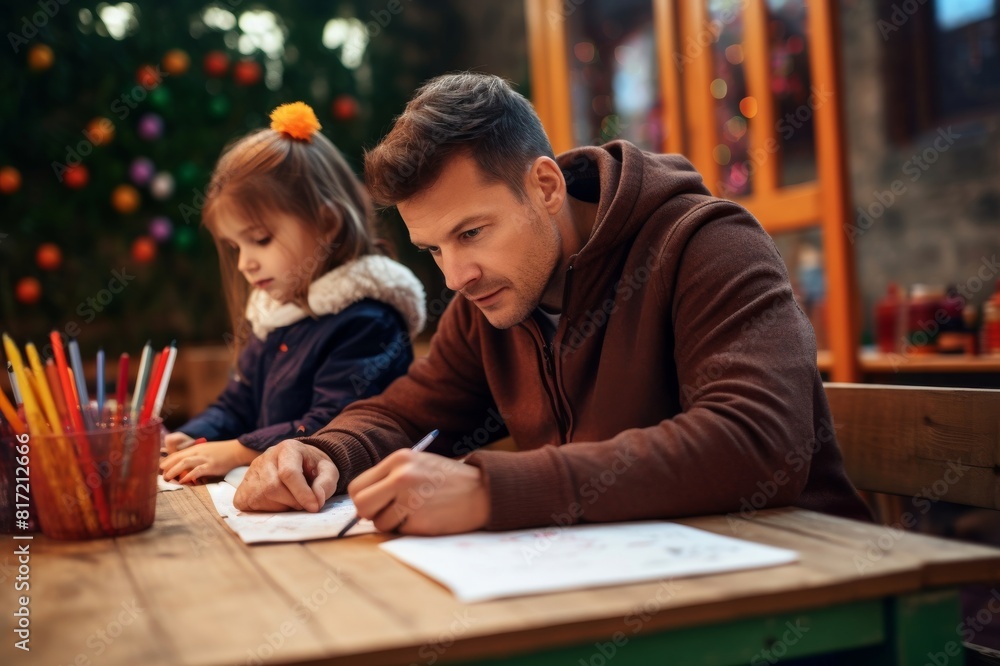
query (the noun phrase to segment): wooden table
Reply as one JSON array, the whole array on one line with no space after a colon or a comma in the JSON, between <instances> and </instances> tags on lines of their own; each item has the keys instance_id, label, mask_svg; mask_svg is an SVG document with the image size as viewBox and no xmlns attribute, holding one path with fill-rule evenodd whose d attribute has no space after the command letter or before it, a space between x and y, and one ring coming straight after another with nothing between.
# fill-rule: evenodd
<instances>
[{"instance_id":1,"label":"wooden table","mask_svg":"<svg viewBox=\"0 0 1000 666\"><path fill-rule=\"evenodd\" d=\"M680 521L710 531L800 551L802 562L775 568L468 604L458 603L447 590L377 549L384 535L247 547L229 531L216 513L204 488L159 493L156 524L148 531L126 537L86 542L58 542L39 536L27 542L3 535L3 625L2 664L117 664L140 665L289 663L294 664L428 664L447 662L592 665L660 664L767 664L783 658L848 650L836 663L924 665L937 653L951 666L962 663L956 627L961 620L956 585L1000 580L1000 550L939 540L794 509L765 510L749 518L714 516ZM30 654L13 648L15 623L17 560L13 547L30 543Z\"/></svg>"}]
</instances>

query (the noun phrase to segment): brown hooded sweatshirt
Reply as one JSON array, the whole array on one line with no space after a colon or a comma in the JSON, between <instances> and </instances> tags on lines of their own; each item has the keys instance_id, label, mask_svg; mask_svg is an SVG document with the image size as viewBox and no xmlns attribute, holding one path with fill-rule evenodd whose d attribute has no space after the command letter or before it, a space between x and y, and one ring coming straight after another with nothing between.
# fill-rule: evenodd
<instances>
[{"instance_id":1,"label":"brown hooded sweatshirt","mask_svg":"<svg viewBox=\"0 0 1000 666\"><path fill-rule=\"evenodd\" d=\"M562 314L550 346L535 317L504 331L493 328L474 304L458 296L445 309L428 356L418 360L380 396L353 403L327 426L304 440L328 453L340 471L339 493L356 475L438 427L442 434L429 450L451 456L470 454L466 461L482 470L491 501L490 529L671 517L728 512L750 513L765 507L792 505L865 520L870 515L845 474L818 368L813 330L794 300L787 272L772 240L750 213L735 203L711 197L698 174L683 156L648 154L620 140L603 146L578 148L558 157L572 197L599 204L592 235L566 269ZM520 451L474 451L510 432Z\"/></svg>"}]
</instances>

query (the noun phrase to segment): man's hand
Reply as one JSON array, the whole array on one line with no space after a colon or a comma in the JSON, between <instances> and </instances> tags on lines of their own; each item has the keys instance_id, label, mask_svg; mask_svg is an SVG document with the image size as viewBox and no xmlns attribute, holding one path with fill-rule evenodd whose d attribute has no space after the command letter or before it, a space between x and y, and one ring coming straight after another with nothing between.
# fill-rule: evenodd
<instances>
[{"instance_id":1,"label":"man's hand","mask_svg":"<svg viewBox=\"0 0 1000 666\"><path fill-rule=\"evenodd\" d=\"M373 468L360 475L349 485L348 489L360 516L371 519L379 530L422 535L439 535L469 532L483 528L488 523L490 508L488 492L480 469L432 453L415 453L407 448L394 452Z\"/></svg>"},{"instance_id":2,"label":"man's hand","mask_svg":"<svg viewBox=\"0 0 1000 666\"><path fill-rule=\"evenodd\" d=\"M296 440L286 440L270 448L253 461L235 495L234 504L239 510L274 512L292 509L318 512L336 489L339 478L339 471L328 456L317 448Z\"/></svg>"}]
</instances>

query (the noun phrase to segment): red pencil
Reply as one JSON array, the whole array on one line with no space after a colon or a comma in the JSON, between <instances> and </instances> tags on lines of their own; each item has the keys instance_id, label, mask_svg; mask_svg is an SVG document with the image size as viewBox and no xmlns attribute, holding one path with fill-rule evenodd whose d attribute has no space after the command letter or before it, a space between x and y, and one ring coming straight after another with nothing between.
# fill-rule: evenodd
<instances>
[{"instance_id":1,"label":"red pencil","mask_svg":"<svg viewBox=\"0 0 1000 666\"><path fill-rule=\"evenodd\" d=\"M169 355L170 348L166 347L160 354L147 388L140 416L139 423L141 425L145 424L151 417L160 383L161 382Z\"/></svg>"},{"instance_id":2,"label":"red pencil","mask_svg":"<svg viewBox=\"0 0 1000 666\"><path fill-rule=\"evenodd\" d=\"M62 382L60 378L59 373L54 361L51 358L46 360L45 367L46 376L48 381L55 405L61 421L60 426L62 432L72 428L68 406L68 401L66 401L63 392Z\"/></svg>"},{"instance_id":3,"label":"red pencil","mask_svg":"<svg viewBox=\"0 0 1000 666\"><path fill-rule=\"evenodd\" d=\"M122 353L119 360L119 366L118 381L116 389L117 417L116 419L119 424L123 421L125 413L125 407L128 379L129 360L130 358L128 353Z\"/></svg>"},{"instance_id":4,"label":"red pencil","mask_svg":"<svg viewBox=\"0 0 1000 666\"><path fill-rule=\"evenodd\" d=\"M66 360L65 352L60 334L56 331L52 331L50 336L58 374L62 385L72 428L75 432L76 447L80 464L87 478L100 478L92 454L87 436L78 395ZM112 530L112 524L109 507L102 487L98 485L91 489L95 505L102 526L108 535Z\"/></svg>"},{"instance_id":5,"label":"red pencil","mask_svg":"<svg viewBox=\"0 0 1000 666\"><path fill-rule=\"evenodd\" d=\"M57 331L53 331L50 336L59 377L66 402L72 429L81 433L85 431L82 413L75 387L70 377L68 365L61 337Z\"/></svg>"}]
</instances>

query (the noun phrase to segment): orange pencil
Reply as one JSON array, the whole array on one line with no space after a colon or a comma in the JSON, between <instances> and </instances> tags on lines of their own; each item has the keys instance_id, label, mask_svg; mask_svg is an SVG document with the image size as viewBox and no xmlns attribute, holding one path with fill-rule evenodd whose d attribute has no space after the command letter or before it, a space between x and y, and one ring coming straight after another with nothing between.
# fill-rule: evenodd
<instances>
[{"instance_id":1,"label":"orange pencil","mask_svg":"<svg viewBox=\"0 0 1000 666\"><path fill-rule=\"evenodd\" d=\"M76 430L75 436L77 457L81 468L89 478L100 478L85 431L82 415L79 411L67 408L71 413L72 430ZM106 533L110 533L112 526L110 510L102 487L99 485L91 489L95 508L102 527ZM66 360L61 338L54 330L50 336L57 365L65 365ZM28 349L33 358L38 355L33 346L29 344ZM59 379L61 384L64 377L68 382L70 377L68 372ZM52 430L58 434L57 427ZM72 418L72 414L76 414L76 419ZM64 383L62 391L66 392Z\"/></svg>"},{"instance_id":2,"label":"orange pencil","mask_svg":"<svg viewBox=\"0 0 1000 666\"><path fill-rule=\"evenodd\" d=\"M17 434L23 434L27 431L25 425L18 415L16 410L11 403L4 392L0 390L0 410L7 419Z\"/></svg>"},{"instance_id":3,"label":"orange pencil","mask_svg":"<svg viewBox=\"0 0 1000 666\"><path fill-rule=\"evenodd\" d=\"M72 429L72 425L70 419L61 381L55 362L51 358L46 360L45 365L45 372L55 405L57 411L61 422L62 430Z\"/></svg>"}]
</instances>

